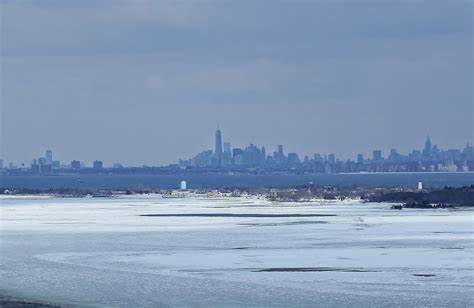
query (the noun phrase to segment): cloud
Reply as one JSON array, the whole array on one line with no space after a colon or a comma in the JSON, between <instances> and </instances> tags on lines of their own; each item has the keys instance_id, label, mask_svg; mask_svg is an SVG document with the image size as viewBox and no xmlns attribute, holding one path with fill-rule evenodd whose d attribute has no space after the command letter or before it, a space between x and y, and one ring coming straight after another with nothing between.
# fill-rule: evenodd
<instances>
[{"instance_id":1,"label":"cloud","mask_svg":"<svg viewBox=\"0 0 474 308\"><path fill-rule=\"evenodd\" d=\"M262 60L248 63L243 63L228 65L216 64L218 65L195 66L187 67L180 71L175 71L167 75L155 73L146 75L146 83L149 88L157 90L182 91L192 94L206 93L221 94L236 94L243 92L269 91L280 83L288 78L289 68L274 62Z\"/></svg>"},{"instance_id":2,"label":"cloud","mask_svg":"<svg viewBox=\"0 0 474 308\"><path fill-rule=\"evenodd\" d=\"M125 153L133 155L137 148L144 149L135 160L148 163L171 162L173 158L188 156L212 142L212 131L219 118L226 135L239 142L282 143L309 153L321 148L344 154L352 151L369 152L374 145L409 148L425 138L428 130L443 137L437 142L453 148L472 138L472 48L472 1L466 1L388 1L276 2L154 1L46 1L0 1L2 16L2 141L6 159L18 158L27 161L45 143L67 148L71 159L89 155L89 151L100 151L103 159ZM134 146L125 150L123 140L126 136ZM170 138L170 131L182 141ZM148 140L164 140L158 145ZM93 150L83 144L94 144Z\"/></svg>"},{"instance_id":3,"label":"cloud","mask_svg":"<svg viewBox=\"0 0 474 308\"><path fill-rule=\"evenodd\" d=\"M192 25L201 20L203 9L205 5L200 5L196 2L186 1L166 1L144 0L125 0L119 2L118 6L123 14L128 14L135 18L142 20L156 20L163 24L179 27L187 27Z\"/></svg>"}]
</instances>

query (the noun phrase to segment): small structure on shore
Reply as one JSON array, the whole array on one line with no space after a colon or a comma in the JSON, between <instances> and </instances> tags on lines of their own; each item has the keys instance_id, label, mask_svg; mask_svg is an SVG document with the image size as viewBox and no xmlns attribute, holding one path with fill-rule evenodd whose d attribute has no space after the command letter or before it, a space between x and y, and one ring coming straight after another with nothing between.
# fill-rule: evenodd
<instances>
[{"instance_id":1,"label":"small structure on shore","mask_svg":"<svg viewBox=\"0 0 474 308\"><path fill-rule=\"evenodd\" d=\"M418 189L419 191L423 190L423 184L420 180L418 183Z\"/></svg>"},{"instance_id":2,"label":"small structure on shore","mask_svg":"<svg viewBox=\"0 0 474 308\"><path fill-rule=\"evenodd\" d=\"M184 181L181 181L180 185L180 189L182 190L186 190L187 188L187 182L183 180Z\"/></svg>"}]
</instances>

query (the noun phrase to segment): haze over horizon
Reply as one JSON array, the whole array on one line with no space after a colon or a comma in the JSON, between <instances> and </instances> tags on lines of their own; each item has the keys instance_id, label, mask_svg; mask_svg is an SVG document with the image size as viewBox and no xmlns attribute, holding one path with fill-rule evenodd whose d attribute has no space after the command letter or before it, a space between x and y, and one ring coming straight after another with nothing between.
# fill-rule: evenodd
<instances>
[{"instance_id":1,"label":"haze over horizon","mask_svg":"<svg viewBox=\"0 0 474 308\"><path fill-rule=\"evenodd\" d=\"M45 151L52 150L55 160L59 160L63 164L68 164L73 160L78 160L86 165L90 167L95 160L103 160L99 157L90 159L91 160L85 160L81 157L75 156L71 158L65 158L62 154L62 150L54 147L47 147L37 152L35 155L32 155L29 161L6 161L3 163L14 162L17 166L24 163L26 167L33 159L37 159L45 156ZM364 158L371 159L372 155L372 150L382 150L383 157L388 157L389 153L392 148L397 148L392 146L386 149L383 149L379 147L375 147L369 150L359 152L351 156L346 156L333 152L326 152L316 151L312 153L297 153L303 160L305 155L308 155L311 160L314 154L318 153L323 155L335 154L336 158L344 161L348 159L355 160L357 154L363 154ZM170 164L176 164L179 159L190 159L196 154L201 151L210 150L214 152L213 146L207 141L204 146L196 152L186 157L176 157L176 160L168 163L157 163L145 164L135 163L135 164L122 161L102 161L106 167L112 167L113 164L119 163L126 167L153 166L162 166ZM271 155L273 151L277 150L277 146L270 148L265 144L256 144L260 149L263 145L269 151L268 154ZM423 150L422 142L420 145L410 150L403 152L398 152L404 155L408 154L413 150ZM444 151L452 148L446 148L439 144L435 143L434 144ZM296 151L288 149L283 145L285 154ZM244 148L250 144L235 145L236 147ZM467 144L463 144L458 147L454 147L453 149L461 149ZM224 142L231 142L228 140L224 140ZM95 155L88 155L89 157L93 157Z\"/></svg>"},{"instance_id":2,"label":"haze over horizon","mask_svg":"<svg viewBox=\"0 0 474 308\"><path fill-rule=\"evenodd\" d=\"M311 155L315 153L335 153L343 159L354 158L357 153L370 154L373 149L382 149L385 156L392 146L402 153L422 148L427 136L442 149L460 148L473 140L473 104L472 1L466 1L374 1L304 2L227 2L95 1L2 1L1 6L1 95L0 158L9 161L29 163L32 158L44 155L44 150L51 148L57 158L65 162L75 159L88 162L99 159L108 164L119 162L129 165L156 165L176 163L178 158L189 158L202 150L213 148L214 132L219 122L225 141L230 141L233 147L243 147L249 144L264 145L270 154L279 143L285 145L285 151Z\"/></svg>"}]
</instances>

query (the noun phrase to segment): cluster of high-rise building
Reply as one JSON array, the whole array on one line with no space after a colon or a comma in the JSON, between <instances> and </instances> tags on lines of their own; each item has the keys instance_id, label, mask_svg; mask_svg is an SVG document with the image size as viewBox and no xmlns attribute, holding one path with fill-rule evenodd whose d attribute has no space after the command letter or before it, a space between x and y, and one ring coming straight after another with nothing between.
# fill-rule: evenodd
<instances>
[{"instance_id":1,"label":"cluster of high-rise building","mask_svg":"<svg viewBox=\"0 0 474 308\"><path fill-rule=\"evenodd\" d=\"M178 164L160 167L136 167L124 168L120 163L115 163L112 167L105 168L102 161L98 160L94 161L91 167L75 159L67 164L60 164L59 160L54 160L52 150L47 150L44 157L34 158L30 166L15 167L11 162L6 167L0 158L0 173L29 173L38 174L82 172L80 173L109 172L119 173L154 172L170 174L188 172L249 172L270 173L275 172L300 173L380 172L463 172L474 171L474 148L468 144L462 149L456 149L440 150L437 145L433 145L429 137L428 137L422 150L414 150L405 155L399 153L393 148L385 158L381 150L374 150L371 157L366 158L362 154L358 154L355 159L341 160L334 154L323 154L317 153L310 156L306 155L302 158L295 152L285 153L282 145L278 145L274 152L268 153L264 146L258 146L251 144L243 148L238 147L232 148L230 142L223 142L221 129L216 129L214 143L214 150L206 150L199 153L189 160L179 160Z\"/></svg>"},{"instance_id":2,"label":"cluster of high-rise building","mask_svg":"<svg viewBox=\"0 0 474 308\"><path fill-rule=\"evenodd\" d=\"M202 151L192 158L187 160L179 160L179 166L189 168L210 168L233 169L258 168L270 170L289 170L315 172L415 172L424 171L431 172L440 171L453 172L474 170L474 154L473 147L468 144L463 150L456 149L440 150L437 145L432 145L430 138L428 136L423 150L414 150L406 155L399 154L396 149L392 149L387 157L384 157L381 150L373 150L372 157L366 158L360 153L354 160L339 160L335 154L323 154L317 153L310 157L306 155L302 160L296 152L284 154L283 145L279 145L273 153L267 154L265 147L261 147L251 144L244 148L231 148L230 143L222 141L222 130L217 129L215 135L215 150Z\"/></svg>"},{"instance_id":3,"label":"cluster of high-rise building","mask_svg":"<svg viewBox=\"0 0 474 308\"><path fill-rule=\"evenodd\" d=\"M51 173L56 170L67 169L79 170L85 167L80 161L76 160L71 161L69 165L61 165L59 160L53 160L53 155L52 150L47 150L45 157L41 157L37 159L33 159L31 166L31 173L39 173L44 174ZM103 169L103 162L98 160L93 162L93 169L98 170Z\"/></svg>"},{"instance_id":4,"label":"cluster of high-rise building","mask_svg":"<svg viewBox=\"0 0 474 308\"><path fill-rule=\"evenodd\" d=\"M3 166L3 161L4 160L0 159L0 170L5 171L13 171L25 173L26 172L36 174L49 174L55 172L67 170L78 171L82 169L87 168L84 164L77 160L73 160L68 164L61 164L59 160L53 160L53 151L49 149L45 151L45 156L33 159L30 166L25 166L24 162L21 166L15 166L11 161L8 166ZM93 162L92 169L99 170L103 168L103 164L102 161L97 160ZM118 164L114 164L114 167L118 168L122 165Z\"/></svg>"},{"instance_id":5,"label":"cluster of high-rise building","mask_svg":"<svg viewBox=\"0 0 474 308\"><path fill-rule=\"evenodd\" d=\"M179 165L183 166L198 167L210 167L223 168L233 166L244 166L251 167L264 166L268 164L277 163L292 162L296 163L300 161L298 155L295 153L289 153L286 157L283 153L283 146L279 144L277 151L273 152L273 155L269 156L266 155L266 151L264 146L258 147L253 144L251 144L244 148L231 148L230 142L223 142L221 130L217 128L215 135L215 151L207 150L199 153L191 159L187 160L179 160Z\"/></svg>"},{"instance_id":6,"label":"cluster of high-rise building","mask_svg":"<svg viewBox=\"0 0 474 308\"><path fill-rule=\"evenodd\" d=\"M33 159L33 161L31 165L31 171L34 173L52 173L53 169L59 169L60 167L60 162L56 160L53 160L53 154L52 150L46 150L45 156L43 157Z\"/></svg>"}]
</instances>

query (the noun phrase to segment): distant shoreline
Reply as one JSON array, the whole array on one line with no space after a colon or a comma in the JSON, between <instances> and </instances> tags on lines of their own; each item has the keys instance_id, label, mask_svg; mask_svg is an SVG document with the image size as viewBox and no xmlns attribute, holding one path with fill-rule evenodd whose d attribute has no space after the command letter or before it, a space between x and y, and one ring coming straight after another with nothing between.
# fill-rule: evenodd
<instances>
[{"instance_id":1,"label":"distant shoreline","mask_svg":"<svg viewBox=\"0 0 474 308\"><path fill-rule=\"evenodd\" d=\"M109 189L93 190L77 188L69 189L65 188L41 190L24 189L12 190L0 190L0 200L4 197L40 197L79 198L87 197L94 198L110 198L133 195L156 195L166 199L199 198L228 198L243 197L265 199L269 201L284 202L305 202L359 200L363 202L392 203L404 204L396 209L407 208L439 208L462 207L474 207L474 185L458 187L430 188L407 188L393 187L389 188L383 187L368 188L364 187L341 187L306 185L301 186L252 188L242 190L238 188L208 189L184 189L136 190L117 190Z\"/></svg>"},{"instance_id":2,"label":"distant shoreline","mask_svg":"<svg viewBox=\"0 0 474 308\"><path fill-rule=\"evenodd\" d=\"M62 306L43 303L42 303L38 301L34 301L23 299L14 298L7 296L1 296L0 294L0 307L17 308L26 308L24 307L33 308L58 308Z\"/></svg>"},{"instance_id":3,"label":"distant shoreline","mask_svg":"<svg viewBox=\"0 0 474 308\"><path fill-rule=\"evenodd\" d=\"M416 187L418 181L422 181L425 187L442 187L447 186L458 187L474 184L474 172L457 173L442 172L438 173L424 172L400 172L396 173L334 173L330 174L320 173L294 174L213 174L172 174L168 175L152 174L61 174L39 175L0 175L0 189L56 189L60 188L89 189L170 189L177 188L182 180L187 181L188 187L196 189L219 189L231 187L247 188L264 187L286 187L312 184L323 186L348 187Z\"/></svg>"}]
</instances>

